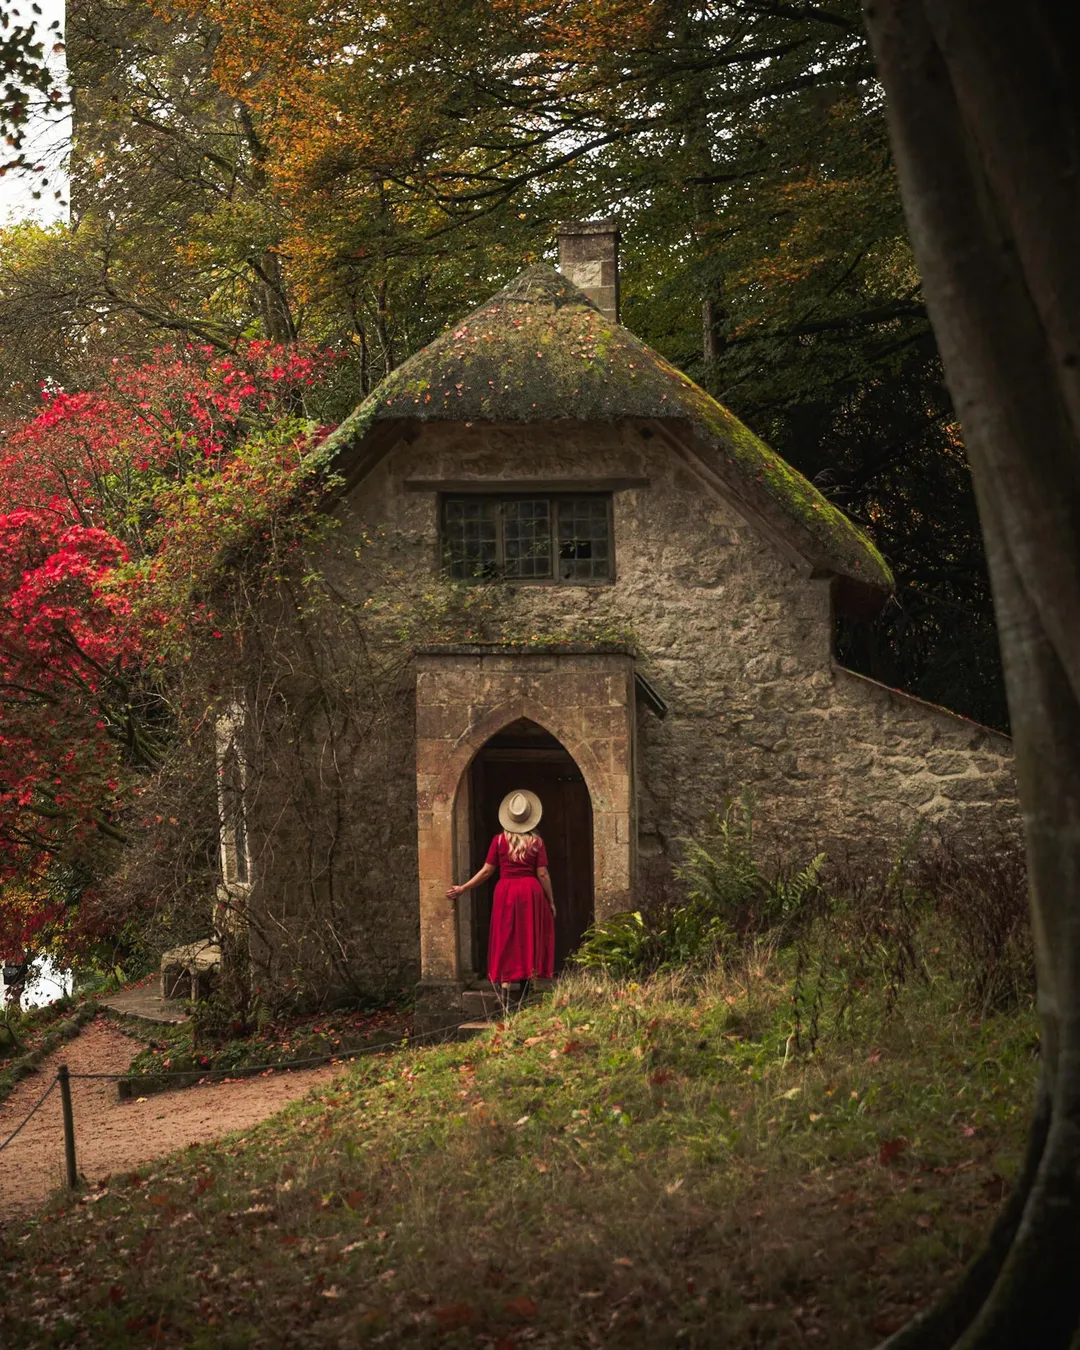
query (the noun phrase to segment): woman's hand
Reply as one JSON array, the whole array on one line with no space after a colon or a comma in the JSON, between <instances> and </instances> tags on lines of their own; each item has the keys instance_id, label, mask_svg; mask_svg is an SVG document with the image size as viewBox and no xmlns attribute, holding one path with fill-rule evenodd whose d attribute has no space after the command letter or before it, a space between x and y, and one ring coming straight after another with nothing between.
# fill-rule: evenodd
<instances>
[{"instance_id":1,"label":"woman's hand","mask_svg":"<svg viewBox=\"0 0 1080 1350\"><path fill-rule=\"evenodd\" d=\"M446 898L452 902L462 894L483 883L494 873L495 869L493 865L485 863L481 868L469 881L462 885L451 885L446 892Z\"/></svg>"}]
</instances>

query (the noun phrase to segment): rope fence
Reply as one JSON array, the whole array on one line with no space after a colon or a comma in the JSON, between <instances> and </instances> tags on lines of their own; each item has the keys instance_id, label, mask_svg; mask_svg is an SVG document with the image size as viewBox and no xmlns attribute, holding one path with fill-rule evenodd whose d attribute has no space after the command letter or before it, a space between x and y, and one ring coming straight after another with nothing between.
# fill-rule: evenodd
<instances>
[{"instance_id":1,"label":"rope fence","mask_svg":"<svg viewBox=\"0 0 1080 1350\"><path fill-rule=\"evenodd\" d=\"M62 1105L67 1186L73 1191L78 1185L74 1117L70 1086L71 1080L92 1081L115 1081L128 1084L172 1078L196 1079L199 1084L216 1077L233 1078L248 1077L274 1070L288 1071L337 1063L344 1064L369 1055L390 1053L433 1041L445 1041L454 1037L454 1028L445 1028L432 1031L407 1035L390 1042L301 1060L288 1060L228 1069L172 1070L134 1075L126 1072L100 1073L70 1072L66 1064L59 1064L54 1078L24 1118L0 1145L0 1154L14 1141L55 1090L59 1087Z\"/></svg>"},{"instance_id":2,"label":"rope fence","mask_svg":"<svg viewBox=\"0 0 1080 1350\"><path fill-rule=\"evenodd\" d=\"M37 1112L58 1084L58 1080L54 1078L45 1091L14 1131L0 1144L0 1152L7 1148L21 1132L29 1121Z\"/></svg>"}]
</instances>

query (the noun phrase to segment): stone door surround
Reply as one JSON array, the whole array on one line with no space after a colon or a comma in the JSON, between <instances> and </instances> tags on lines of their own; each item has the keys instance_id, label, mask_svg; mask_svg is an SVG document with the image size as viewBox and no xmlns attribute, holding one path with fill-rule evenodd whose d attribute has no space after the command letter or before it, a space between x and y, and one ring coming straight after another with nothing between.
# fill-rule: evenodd
<instances>
[{"instance_id":1,"label":"stone door surround","mask_svg":"<svg viewBox=\"0 0 1080 1350\"><path fill-rule=\"evenodd\" d=\"M473 861L470 854L468 766L489 738L520 718L530 719L556 738L573 757L585 780L592 804L595 913L598 919L630 906L636 859L634 772L635 687L632 651L621 646L570 644L540 648L481 645L426 647L416 655L418 855L421 962L418 1015L425 1025L451 1019L460 1004L462 962L454 907L444 896L449 884L467 879Z\"/></svg>"}]
</instances>

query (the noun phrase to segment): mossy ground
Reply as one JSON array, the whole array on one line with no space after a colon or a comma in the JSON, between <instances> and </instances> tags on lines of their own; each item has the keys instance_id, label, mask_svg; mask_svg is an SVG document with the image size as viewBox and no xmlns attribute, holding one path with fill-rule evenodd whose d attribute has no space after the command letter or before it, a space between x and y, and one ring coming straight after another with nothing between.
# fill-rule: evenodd
<instances>
[{"instance_id":1,"label":"mossy ground","mask_svg":"<svg viewBox=\"0 0 1080 1350\"><path fill-rule=\"evenodd\" d=\"M372 1011L342 1011L269 1023L254 1034L215 1041L199 1036L197 1021L153 1029L144 1024L131 1023L124 1028L147 1043L131 1062L131 1088L141 1095L196 1083L208 1077L261 1071L268 1066L303 1065L314 1061L342 1058L400 1041L411 1029L411 1014L401 1006L394 1005Z\"/></svg>"},{"instance_id":2,"label":"mossy ground","mask_svg":"<svg viewBox=\"0 0 1080 1350\"><path fill-rule=\"evenodd\" d=\"M889 1017L871 989L854 1017L801 1057L790 1042L791 982L783 960L764 956L696 983L659 978L641 987L577 978L480 1041L397 1051L358 1061L333 1085L238 1139L195 1148L136 1175L114 1177L3 1236L0 1342L7 1345L170 1346L559 1346L869 1346L940 1290L961 1267L987 1227L1019 1159L1036 1070L1035 1021L1030 1010L974 1020L945 978L907 987Z\"/></svg>"}]
</instances>

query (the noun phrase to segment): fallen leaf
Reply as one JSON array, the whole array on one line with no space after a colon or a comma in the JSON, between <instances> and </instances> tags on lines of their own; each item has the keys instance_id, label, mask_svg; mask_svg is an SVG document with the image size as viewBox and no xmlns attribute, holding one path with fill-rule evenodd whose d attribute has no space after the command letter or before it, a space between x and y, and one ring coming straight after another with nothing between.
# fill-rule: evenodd
<instances>
[{"instance_id":1,"label":"fallen leaf","mask_svg":"<svg viewBox=\"0 0 1080 1350\"><path fill-rule=\"evenodd\" d=\"M509 1315L525 1320L530 1320L536 1316L537 1306L533 1299L526 1295L522 1295L507 1301L504 1305L504 1311Z\"/></svg>"},{"instance_id":2,"label":"fallen leaf","mask_svg":"<svg viewBox=\"0 0 1080 1350\"><path fill-rule=\"evenodd\" d=\"M926 1214L921 1214L916 1219L916 1223L920 1228L927 1229L933 1227L934 1221L933 1216Z\"/></svg>"},{"instance_id":3,"label":"fallen leaf","mask_svg":"<svg viewBox=\"0 0 1080 1350\"><path fill-rule=\"evenodd\" d=\"M1010 1185L1003 1177L995 1173L981 1183L981 1189L988 1200L999 1202L1007 1196L1010 1190Z\"/></svg>"},{"instance_id":4,"label":"fallen leaf","mask_svg":"<svg viewBox=\"0 0 1080 1350\"><path fill-rule=\"evenodd\" d=\"M574 1040L570 1040L563 1046L561 1054L566 1055L571 1055L579 1053L581 1049L581 1042Z\"/></svg>"},{"instance_id":5,"label":"fallen leaf","mask_svg":"<svg viewBox=\"0 0 1080 1350\"><path fill-rule=\"evenodd\" d=\"M878 1160L881 1165L886 1166L895 1161L908 1147L908 1141L901 1136L893 1139L882 1141L879 1147Z\"/></svg>"},{"instance_id":6,"label":"fallen leaf","mask_svg":"<svg viewBox=\"0 0 1080 1350\"><path fill-rule=\"evenodd\" d=\"M672 1070L663 1068L654 1072L650 1077L649 1082L655 1086L660 1086L670 1081L674 1075Z\"/></svg>"},{"instance_id":7,"label":"fallen leaf","mask_svg":"<svg viewBox=\"0 0 1080 1350\"><path fill-rule=\"evenodd\" d=\"M355 1210L360 1207L364 1199L364 1193L359 1190L353 1190L346 1195L345 1200L348 1207Z\"/></svg>"},{"instance_id":8,"label":"fallen leaf","mask_svg":"<svg viewBox=\"0 0 1080 1350\"><path fill-rule=\"evenodd\" d=\"M453 1331L470 1325L476 1318L476 1311L471 1305L464 1303L457 1303L434 1309L434 1316L441 1330L446 1331Z\"/></svg>"}]
</instances>

